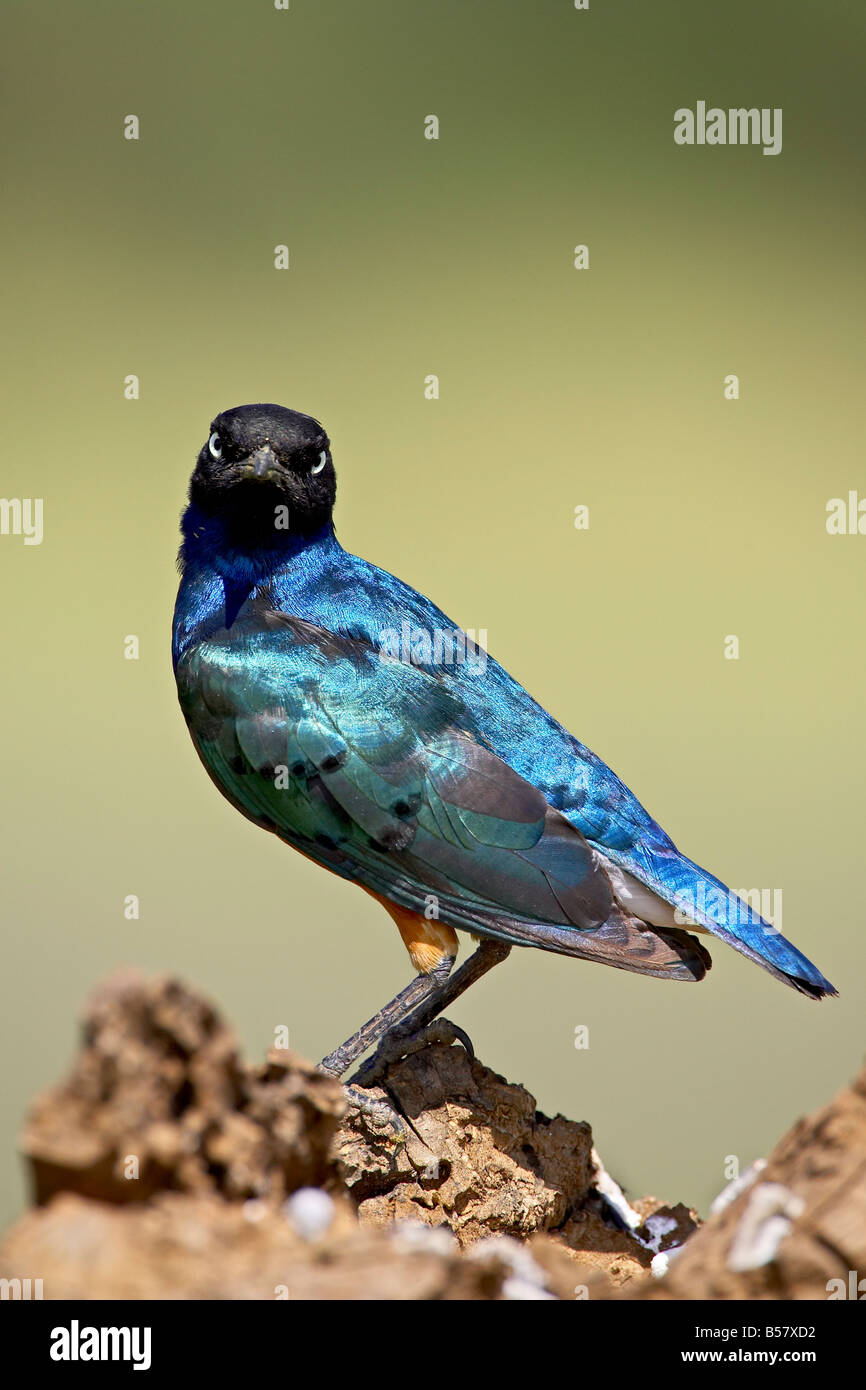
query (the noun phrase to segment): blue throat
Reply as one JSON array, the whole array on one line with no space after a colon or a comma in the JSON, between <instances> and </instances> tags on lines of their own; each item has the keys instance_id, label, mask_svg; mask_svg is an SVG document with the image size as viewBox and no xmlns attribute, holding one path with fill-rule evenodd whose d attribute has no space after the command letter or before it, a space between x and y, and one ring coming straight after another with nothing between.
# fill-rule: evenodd
<instances>
[{"instance_id":1,"label":"blue throat","mask_svg":"<svg viewBox=\"0 0 866 1390\"><path fill-rule=\"evenodd\" d=\"M224 521L219 517L206 516L191 503L183 514L181 525L183 538L178 557L182 578L175 611L174 665L190 645L218 627L231 627L244 603L257 588L280 578L285 585L296 568L300 579L307 580L326 569L342 551L331 521L308 533L300 531L274 532L274 543L252 549L238 549L228 542Z\"/></svg>"}]
</instances>

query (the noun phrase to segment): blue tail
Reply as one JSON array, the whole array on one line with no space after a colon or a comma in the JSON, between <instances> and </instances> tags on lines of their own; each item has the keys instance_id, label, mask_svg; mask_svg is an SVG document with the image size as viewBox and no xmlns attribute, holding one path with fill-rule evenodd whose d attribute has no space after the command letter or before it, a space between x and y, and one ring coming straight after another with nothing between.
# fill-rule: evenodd
<instances>
[{"instance_id":1,"label":"blue tail","mask_svg":"<svg viewBox=\"0 0 866 1390\"><path fill-rule=\"evenodd\" d=\"M683 914L683 920L690 918L786 984L813 999L836 995L837 991L810 960L747 903L715 877L679 853L673 846L650 848L645 844L636 845L630 852L618 852L605 848L604 853L642 881Z\"/></svg>"}]
</instances>

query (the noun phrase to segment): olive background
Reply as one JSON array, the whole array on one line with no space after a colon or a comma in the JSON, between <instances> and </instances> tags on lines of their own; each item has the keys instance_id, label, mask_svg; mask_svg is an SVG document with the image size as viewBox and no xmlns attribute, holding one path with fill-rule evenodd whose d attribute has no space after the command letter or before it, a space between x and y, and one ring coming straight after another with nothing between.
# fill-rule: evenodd
<instances>
[{"instance_id":1,"label":"olive background","mask_svg":"<svg viewBox=\"0 0 866 1390\"><path fill-rule=\"evenodd\" d=\"M744 1166L854 1074L863 1054L864 537L827 535L826 502L866 488L863 466L863 5L838 0L695 4L490 0L251 3L7 3L3 18L3 496L44 498L43 545L0 535L3 595L2 1194L7 1220L24 1200L15 1139L29 1098L68 1067L86 994L118 964L176 973L205 990L236 1025L248 1056L259 1058L284 1024L295 1049L316 1059L351 1032L410 977L408 957L381 907L248 824L215 792L195 756L176 703L169 653L178 524L189 472L215 413L233 404L270 399L318 416L333 437L340 540L430 594L457 623L487 630L489 651L626 781L686 853L736 887L783 890L783 929L841 989L841 999L812 1005L718 942L709 978L689 988L520 949L451 1011L489 1066L531 1089L542 1109L590 1121L606 1165L630 1190L708 1207L732 1154ZM673 112L696 103L784 108L783 149L675 146ZM123 139L125 115L139 115L140 140ZM726 374L740 376L740 400L723 398ZM590 246L590 269L573 269L576 244ZM124 919L125 895L140 896L140 920ZM290 270L273 268L278 243L290 246ZM124 399L124 378L139 375L140 400ZM439 141L423 138L427 114L441 120ZM424 399L427 374L440 376L440 399ZM589 530L574 529L575 506L590 507ZM724 659L727 635L739 636L740 660ZM139 637L140 659L123 659L127 635Z\"/></svg>"}]
</instances>

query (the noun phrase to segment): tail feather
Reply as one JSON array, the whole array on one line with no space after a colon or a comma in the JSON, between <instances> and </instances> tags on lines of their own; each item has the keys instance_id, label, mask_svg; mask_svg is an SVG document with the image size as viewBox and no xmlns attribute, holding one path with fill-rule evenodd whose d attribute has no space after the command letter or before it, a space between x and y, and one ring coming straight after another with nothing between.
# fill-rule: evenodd
<instances>
[{"instance_id":1,"label":"tail feather","mask_svg":"<svg viewBox=\"0 0 866 1390\"><path fill-rule=\"evenodd\" d=\"M474 928L481 935L492 935L515 944L529 946L604 964L634 973L678 981L697 982L704 978L712 963L709 953L697 939L686 932L652 926L615 908L603 925L593 929L578 929L539 922L500 919L494 923L487 922Z\"/></svg>"},{"instance_id":2,"label":"tail feather","mask_svg":"<svg viewBox=\"0 0 866 1390\"><path fill-rule=\"evenodd\" d=\"M605 849L604 853L682 913L684 925L691 919L790 987L813 999L837 995L837 990L808 958L748 904L719 880L674 850L648 850L642 847L639 859L629 854Z\"/></svg>"}]
</instances>

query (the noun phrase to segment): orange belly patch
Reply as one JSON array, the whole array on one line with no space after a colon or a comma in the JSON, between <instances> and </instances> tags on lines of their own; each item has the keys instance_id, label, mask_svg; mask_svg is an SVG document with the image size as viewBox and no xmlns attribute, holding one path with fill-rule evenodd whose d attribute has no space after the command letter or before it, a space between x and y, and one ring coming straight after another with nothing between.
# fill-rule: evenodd
<instances>
[{"instance_id":1,"label":"orange belly patch","mask_svg":"<svg viewBox=\"0 0 866 1390\"><path fill-rule=\"evenodd\" d=\"M415 968L419 973L428 974L447 956L456 957L458 950L458 938L453 928L439 921L429 920L422 915L401 907L369 889L364 889L383 906L395 922Z\"/></svg>"}]
</instances>

